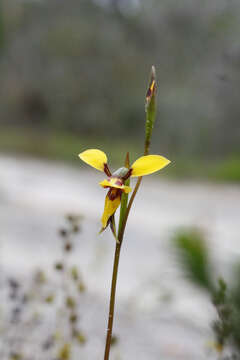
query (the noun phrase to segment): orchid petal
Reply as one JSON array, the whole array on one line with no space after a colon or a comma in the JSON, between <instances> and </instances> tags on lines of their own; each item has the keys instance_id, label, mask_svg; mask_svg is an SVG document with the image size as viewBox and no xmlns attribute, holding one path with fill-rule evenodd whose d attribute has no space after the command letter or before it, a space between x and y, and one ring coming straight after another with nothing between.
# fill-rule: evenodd
<instances>
[{"instance_id":1,"label":"orchid petal","mask_svg":"<svg viewBox=\"0 0 240 360\"><path fill-rule=\"evenodd\" d=\"M104 211L102 217L101 221L102 223L102 228L104 229L107 227L109 218L114 214L120 204L121 200L121 196L117 196L114 200L110 200L107 194L105 201Z\"/></svg>"},{"instance_id":2,"label":"orchid petal","mask_svg":"<svg viewBox=\"0 0 240 360\"><path fill-rule=\"evenodd\" d=\"M168 165L170 161L164 157L159 155L147 155L141 157L134 162L131 167L132 171L131 176L136 177L147 175L155 172L163 168Z\"/></svg>"},{"instance_id":3,"label":"orchid petal","mask_svg":"<svg viewBox=\"0 0 240 360\"><path fill-rule=\"evenodd\" d=\"M104 165L107 164L107 158L106 154L102 151L97 149L89 149L79 154L80 159L89 165L97 169L97 170L104 171Z\"/></svg>"},{"instance_id":4,"label":"orchid petal","mask_svg":"<svg viewBox=\"0 0 240 360\"><path fill-rule=\"evenodd\" d=\"M106 179L99 183L102 187L107 188L105 187L110 187L120 189L124 192L127 193L131 192L131 187L125 185L120 183L118 179L113 177L108 180L106 180Z\"/></svg>"}]
</instances>

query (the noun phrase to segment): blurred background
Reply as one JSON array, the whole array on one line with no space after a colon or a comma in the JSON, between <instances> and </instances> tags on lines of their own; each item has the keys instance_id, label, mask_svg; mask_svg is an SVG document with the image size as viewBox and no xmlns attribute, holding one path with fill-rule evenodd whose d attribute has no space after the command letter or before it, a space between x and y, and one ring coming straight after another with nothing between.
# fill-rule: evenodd
<instances>
[{"instance_id":1,"label":"blurred background","mask_svg":"<svg viewBox=\"0 0 240 360\"><path fill-rule=\"evenodd\" d=\"M151 65L155 64L158 77L158 120L155 131L154 148L179 161L177 166L168 171L178 175L197 175L240 181L239 168L239 65L239 0L222 0L204 1L184 0L180 3L173 0L144 2L139 0L53 1L2 1L0 29L1 56L0 60L1 82L1 149L28 153L48 157L72 160L73 149L78 153L81 143L107 140L110 144L124 141L138 151L142 146L144 115L143 104Z\"/></svg>"},{"instance_id":2,"label":"blurred background","mask_svg":"<svg viewBox=\"0 0 240 360\"><path fill-rule=\"evenodd\" d=\"M171 164L158 175L144 181L129 221L120 268L117 315L115 324L116 340L113 351L113 359L119 360L132 357L143 359L203 359L217 356L208 345L215 336L210 324L219 312L214 309L209 296L186 281L176 260L176 247L187 244L170 241L178 235L179 228L197 227L203 235L215 262L213 278L229 275L232 264L238 262L239 251L240 169L240 21L240 0L147 0L1 0L0 5L0 222L0 266L2 270L1 286L3 302L0 321L2 359L54 359L67 360L76 353L84 359L101 358L103 351L114 243L109 232L97 236L105 193L97 186L102 176L79 161L77 154L87 148L99 148L108 153L111 168L121 166L127 150L132 163L143 151L145 117L144 104L152 63L156 66L158 86L157 98L158 110L153 136L151 152L161 154L172 160ZM70 270L71 261L79 266L86 285L87 292L80 290L81 326L83 333L78 333L70 326L69 333L59 335L63 326L55 320L64 313L68 324L69 316L73 316L71 304L63 311L66 292L54 269L56 262L67 256ZM79 237L70 256L66 251L61 230L67 213L84 214L81 229L74 236ZM33 327L27 327L29 341L26 345L18 336L36 313L41 315L34 326L38 329L33 340ZM39 281L39 270L47 274L48 282L42 294L34 281ZM73 331L81 346L70 355L69 346ZM10 307L6 287L18 291ZM12 331L12 316L21 313L17 319L18 330ZM20 301L28 294L29 306ZM50 333L46 341L39 340L46 332ZM32 351L39 347L39 354ZM59 278L67 277L68 271Z\"/></svg>"}]
</instances>

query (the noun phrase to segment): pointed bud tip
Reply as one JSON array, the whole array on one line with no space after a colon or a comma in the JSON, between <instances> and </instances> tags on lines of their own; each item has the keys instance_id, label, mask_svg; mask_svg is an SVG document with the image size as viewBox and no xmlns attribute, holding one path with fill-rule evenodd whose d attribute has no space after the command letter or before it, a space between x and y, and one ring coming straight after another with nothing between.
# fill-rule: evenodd
<instances>
[{"instance_id":1,"label":"pointed bud tip","mask_svg":"<svg viewBox=\"0 0 240 360\"><path fill-rule=\"evenodd\" d=\"M156 70L154 65L152 65L151 69L151 73L152 79L156 79Z\"/></svg>"},{"instance_id":2,"label":"pointed bud tip","mask_svg":"<svg viewBox=\"0 0 240 360\"><path fill-rule=\"evenodd\" d=\"M102 227L98 233L98 235L99 235L107 228Z\"/></svg>"},{"instance_id":3,"label":"pointed bud tip","mask_svg":"<svg viewBox=\"0 0 240 360\"><path fill-rule=\"evenodd\" d=\"M153 66L152 64L151 73L150 83L147 91L146 98L147 103L148 103L156 92L156 72L154 64Z\"/></svg>"}]
</instances>

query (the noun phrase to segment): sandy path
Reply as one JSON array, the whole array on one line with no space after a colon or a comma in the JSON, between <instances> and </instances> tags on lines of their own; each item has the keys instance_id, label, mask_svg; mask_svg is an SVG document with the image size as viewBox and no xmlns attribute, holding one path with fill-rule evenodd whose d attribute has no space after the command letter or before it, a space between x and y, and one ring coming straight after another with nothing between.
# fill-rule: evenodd
<instances>
[{"instance_id":1,"label":"sandy path","mask_svg":"<svg viewBox=\"0 0 240 360\"><path fill-rule=\"evenodd\" d=\"M118 313L115 331L129 340L121 342L121 353L119 358L120 347L115 349L113 359L128 359L133 358L153 360L160 359L161 354L166 359L205 359L204 345L210 335L208 327L210 319L214 316L214 312L207 298L200 294L183 280L176 269L174 254L168 239L176 227L196 224L206 231L214 258L220 269L225 271L229 262L239 255L240 249L239 239L240 187L227 185L200 184L159 181L153 176L145 179L138 195L134 210L130 216L124 245L122 250L118 288ZM84 351L87 359L93 358L101 359L104 336L101 328L105 323L114 244L108 231L99 237L98 233L104 200L104 191L97 184L102 178L102 174L92 170L86 171L85 165L79 164L79 169L69 167L63 164L11 157L0 156L0 222L1 226L0 241L1 251L0 262L7 271L17 270L24 277L29 270L38 266L50 266L59 254L59 240L55 232L63 223L63 215L67 212L85 213L84 229L75 254L75 259L80 265L88 284L88 291L92 300L88 299L88 312L91 302L91 315L94 319L90 326L86 324L90 332L102 335L92 345L91 341Z\"/></svg>"}]
</instances>

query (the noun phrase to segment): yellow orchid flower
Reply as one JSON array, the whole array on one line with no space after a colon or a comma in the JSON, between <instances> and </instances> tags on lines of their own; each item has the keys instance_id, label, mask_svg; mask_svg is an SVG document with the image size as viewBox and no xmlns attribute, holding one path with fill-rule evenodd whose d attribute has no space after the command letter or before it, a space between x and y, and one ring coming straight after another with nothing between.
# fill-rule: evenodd
<instances>
[{"instance_id":1,"label":"yellow orchid flower","mask_svg":"<svg viewBox=\"0 0 240 360\"><path fill-rule=\"evenodd\" d=\"M163 168L171 162L164 157L159 155L146 155L139 158L135 161L129 169L122 167L113 173L109 169L107 162L107 158L106 154L102 151L97 149L89 149L79 154L80 159L89 165L95 168L100 171L105 172L108 178L99 183L104 188L110 188L106 196L104 210L101 221L103 231L108 225L111 217L112 217L119 206L121 201L121 197L122 193L128 193L132 190L130 187L125 185L125 181L130 177L138 177L150 174L155 172Z\"/></svg>"}]
</instances>

